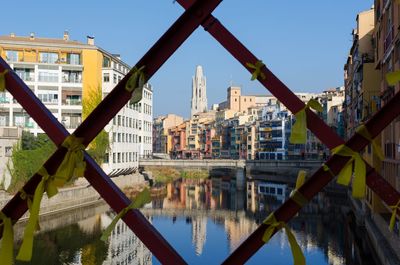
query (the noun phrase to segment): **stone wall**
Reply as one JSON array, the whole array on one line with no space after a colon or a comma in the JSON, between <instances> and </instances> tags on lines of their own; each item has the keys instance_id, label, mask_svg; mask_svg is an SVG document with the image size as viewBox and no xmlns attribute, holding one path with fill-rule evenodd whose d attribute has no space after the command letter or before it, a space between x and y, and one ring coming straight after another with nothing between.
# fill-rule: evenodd
<instances>
[{"instance_id":1,"label":"stone wall","mask_svg":"<svg viewBox=\"0 0 400 265\"><path fill-rule=\"evenodd\" d=\"M49 199L44 194L41 204L41 208L40 212L41 216L52 214L76 208L88 206L103 200L94 188L90 186L86 179L83 178L78 180L75 187L60 189L58 194ZM131 175L121 176L112 179L116 185L122 189L134 185L141 185L145 184L143 176L139 174L135 174ZM13 197L5 192L0 192L0 207L3 208L6 203ZM22 222L26 220L28 213L27 213L19 220Z\"/></svg>"}]
</instances>

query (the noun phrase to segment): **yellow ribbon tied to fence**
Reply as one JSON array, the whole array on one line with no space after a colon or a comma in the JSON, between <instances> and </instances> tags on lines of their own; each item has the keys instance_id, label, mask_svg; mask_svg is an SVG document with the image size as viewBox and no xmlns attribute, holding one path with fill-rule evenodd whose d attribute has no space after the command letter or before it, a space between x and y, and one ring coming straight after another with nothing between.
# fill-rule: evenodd
<instances>
[{"instance_id":1,"label":"yellow ribbon tied to fence","mask_svg":"<svg viewBox=\"0 0 400 265\"><path fill-rule=\"evenodd\" d=\"M310 99L303 109L302 109L295 114L296 120L292 127L291 132L290 138L289 139L290 143L295 144L302 144L306 143L307 135L307 121L306 110L307 108L311 108L319 112L323 112L323 108L321 105L318 101L314 99Z\"/></svg>"},{"instance_id":2,"label":"yellow ribbon tied to fence","mask_svg":"<svg viewBox=\"0 0 400 265\"><path fill-rule=\"evenodd\" d=\"M106 228L101 237L102 242L103 241L107 241L108 237L112 234L111 233L114 229L118 221L122 218L127 214L129 210L140 208L151 201L151 197L149 189L145 188L144 190L139 193L131 204L122 210L121 211L113 220L110 225Z\"/></svg>"},{"instance_id":3,"label":"yellow ribbon tied to fence","mask_svg":"<svg viewBox=\"0 0 400 265\"><path fill-rule=\"evenodd\" d=\"M322 163L322 167L324 171L329 173L332 177L335 177L335 175L328 166L327 164L326 166L325 162L323 165Z\"/></svg>"},{"instance_id":4,"label":"yellow ribbon tied to fence","mask_svg":"<svg viewBox=\"0 0 400 265\"><path fill-rule=\"evenodd\" d=\"M0 264L5 265L9 265L13 264L13 252L14 238L12 224L11 219L5 215L1 210L0 213L0 220L2 221L3 231L3 236L1 244L0 255Z\"/></svg>"},{"instance_id":5,"label":"yellow ribbon tied to fence","mask_svg":"<svg viewBox=\"0 0 400 265\"><path fill-rule=\"evenodd\" d=\"M356 133L362 136L369 141L370 141L373 147L373 151L375 154L380 160L380 161L384 160L384 155L382 150L376 138L374 140L365 125L362 125L357 128Z\"/></svg>"},{"instance_id":6,"label":"yellow ribbon tied to fence","mask_svg":"<svg viewBox=\"0 0 400 265\"><path fill-rule=\"evenodd\" d=\"M298 178L297 176L295 188L292 192L291 191L290 198L294 201L301 207L308 203L308 199L301 193L297 190L305 183L306 179L307 173L305 170L300 170L298 173Z\"/></svg>"},{"instance_id":7,"label":"yellow ribbon tied to fence","mask_svg":"<svg viewBox=\"0 0 400 265\"><path fill-rule=\"evenodd\" d=\"M350 184L351 179L353 171L353 163L354 165L354 174L352 194L354 198L362 198L365 196L366 182L366 166L364 161L359 153L354 151L346 145L342 144L332 149L332 154L347 157L352 157L341 170L338 175L337 183L347 186Z\"/></svg>"},{"instance_id":8,"label":"yellow ribbon tied to fence","mask_svg":"<svg viewBox=\"0 0 400 265\"><path fill-rule=\"evenodd\" d=\"M139 68L135 67L131 70L131 75L127 82L125 86L125 88L128 92L132 92L133 91L130 101L131 104L135 104L139 102L142 98L143 90L144 85L146 81L146 78L143 70L144 70L145 66L143 66Z\"/></svg>"},{"instance_id":9,"label":"yellow ribbon tied to fence","mask_svg":"<svg viewBox=\"0 0 400 265\"><path fill-rule=\"evenodd\" d=\"M392 209L392 213L389 225L389 230L392 231L393 231L395 223L397 212L399 209L400 211L400 200L399 200L396 205L392 206L389 207Z\"/></svg>"},{"instance_id":10,"label":"yellow ribbon tied to fence","mask_svg":"<svg viewBox=\"0 0 400 265\"><path fill-rule=\"evenodd\" d=\"M2 72L0 72L0 89L1 93L3 90L4 92L6 87L5 76L8 72L8 70L6 69Z\"/></svg>"},{"instance_id":11,"label":"yellow ribbon tied to fence","mask_svg":"<svg viewBox=\"0 0 400 265\"><path fill-rule=\"evenodd\" d=\"M66 182L70 180L74 177L83 177L86 166L86 162L84 160L84 153L85 147L82 143L84 138L78 138L73 135L69 135L62 144L62 146L68 149L68 150L61 164L57 170L54 176L54 184L58 187L63 186Z\"/></svg>"},{"instance_id":12,"label":"yellow ribbon tied to fence","mask_svg":"<svg viewBox=\"0 0 400 265\"><path fill-rule=\"evenodd\" d=\"M297 242L296 239L287 224L282 221L277 221L275 216L273 212L262 222L268 226L263 235L262 240L266 243L269 241L273 234L275 230L275 229L279 230L282 228L284 228L288 238L292 253L294 262L294 265L305 265L305 258L300 247Z\"/></svg>"},{"instance_id":13,"label":"yellow ribbon tied to fence","mask_svg":"<svg viewBox=\"0 0 400 265\"><path fill-rule=\"evenodd\" d=\"M31 210L32 206L32 202L33 196L31 194L27 194L24 189L22 189L18 192L20 192L20 196L22 200L26 200L27 202L28 207L29 211Z\"/></svg>"},{"instance_id":14,"label":"yellow ribbon tied to fence","mask_svg":"<svg viewBox=\"0 0 400 265\"><path fill-rule=\"evenodd\" d=\"M24 231L23 241L17 256L17 260L26 261L30 261L32 256L33 242L34 232L39 229L39 218L40 204L45 190L49 198L57 194L58 190L47 171L43 166L37 173L42 176L42 178L38 185L36 189L33 197L33 201L31 207L29 207L30 213L29 219Z\"/></svg>"},{"instance_id":15,"label":"yellow ribbon tied to fence","mask_svg":"<svg viewBox=\"0 0 400 265\"><path fill-rule=\"evenodd\" d=\"M251 81L253 81L259 77L260 76L264 81L266 78L265 74L260 69L266 65L260 60L259 60L254 64L250 63L246 63L246 66L249 68L254 69L254 71L252 73Z\"/></svg>"},{"instance_id":16,"label":"yellow ribbon tied to fence","mask_svg":"<svg viewBox=\"0 0 400 265\"><path fill-rule=\"evenodd\" d=\"M387 73L386 75L386 79L389 85L393 86L394 85L398 82L400 81L400 71L394 71L396 72Z\"/></svg>"}]
</instances>

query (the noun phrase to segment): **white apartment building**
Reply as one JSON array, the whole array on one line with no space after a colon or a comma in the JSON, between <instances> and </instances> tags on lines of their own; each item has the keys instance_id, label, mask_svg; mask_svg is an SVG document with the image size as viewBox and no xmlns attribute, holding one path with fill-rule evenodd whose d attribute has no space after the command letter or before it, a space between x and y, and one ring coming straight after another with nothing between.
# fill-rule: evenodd
<instances>
[{"instance_id":1,"label":"white apartment building","mask_svg":"<svg viewBox=\"0 0 400 265\"><path fill-rule=\"evenodd\" d=\"M141 101L135 104L128 102L105 128L105 130L109 135L110 149L102 166L106 173L111 176L115 176L123 174L129 174L137 171L139 158L152 154L152 98L153 98L151 85L147 83L143 88ZM110 54L102 50L104 56L102 72L102 81L103 97L105 97L128 72L130 67L120 59L119 55Z\"/></svg>"}]
</instances>

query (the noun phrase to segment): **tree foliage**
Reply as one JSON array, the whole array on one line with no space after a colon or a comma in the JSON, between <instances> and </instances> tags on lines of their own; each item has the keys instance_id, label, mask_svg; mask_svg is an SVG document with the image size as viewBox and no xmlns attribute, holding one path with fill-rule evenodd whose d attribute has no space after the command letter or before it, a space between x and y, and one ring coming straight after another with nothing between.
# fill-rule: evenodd
<instances>
[{"instance_id":1,"label":"tree foliage","mask_svg":"<svg viewBox=\"0 0 400 265\"><path fill-rule=\"evenodd\" d=\"M109 149L109 134L103 129L89 145L88 152L97 163L101 165L104 161L105 155ZM102 90L100 87L97 89L90 89L86 94L83 100L82 113L83 119L86 119L89 115L99 104L102 100Z\"/></svg>"},{"instance_id":2,"label":"tree foliage","mask_svg":"<svg viewBox=\"0 0 400 265\"><path fill-rule=\"evenodd\" d=\"M55 146L49 138L44 134L39 135L36 137L32 134L28 132L24 131L21 138L20 143L13 146L11 161L8 165L8 169L12 178L8 191L13 193L19 190L38 170L50 156L55 150Z\"/></svg>"}]
</instances>

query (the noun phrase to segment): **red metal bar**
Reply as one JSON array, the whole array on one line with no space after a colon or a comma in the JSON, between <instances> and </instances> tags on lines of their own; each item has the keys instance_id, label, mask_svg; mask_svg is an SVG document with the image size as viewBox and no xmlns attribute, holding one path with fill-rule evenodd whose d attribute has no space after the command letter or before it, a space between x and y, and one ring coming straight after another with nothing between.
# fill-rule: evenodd
<instances>
[{"instance_id":1,"label":"red metal bar","mask_svg":"<svg viewBox=\"0 0 400 265\"><path fill-rule=\"evenodd\" d=\"M145 72L148 80L159 68L190 35L200 24L218 5L223 0L210 0L197 3L182 15L139 62L139 66L146 65ZM47 133L52 140L59 145L69 133L57 121L54 117L34 95L30 89L13 73L6 76L7 86L10 92L26 110L39 124ZM125 90L125 84L129 78L129 73L106 98L89 116L75 132L76 136L85 138L84 144L87 145L129 100L131 94ZM162 263L186 264L176 251L171 247L138 210L129 212L124 219L132 230ZM93 186L117 213L128 205L130 201L86 153L85 156L87 163L86 177ZM20 199L19 193L3 209L4 213L15 221L19 219L27 210L26 202ZM54 173L63 158L66 150L60 147L45 165L50 174ZM40 176L36 175L25 185L24 190L28 193L33 193L40 180ZM10 67L1 59L0 65L3 70ZM18 93L19 89L24 93Z\"/></svg>"},{"instance_id":2,"label":"red metal bar","mask_svg":"<svg viewBox=\"0 0 400 265\"><path fill-rule=\"evenodd\" d=\"M251 73L253 69L248 69L246 65L247 62L253 63L259 60L234 36L214 17L210 16L208 20L201 25L224 47ZM295 113L304 107L304 103L290 91L288 87L281 82L268 68L264 67L262 70L267 77L266 80L259 78L259 81L275 95L290 110ZM331 149L336 146L343 143L343 140L316 115L311 111L307 110L307 127L324 143ZM367 164L368 177L367 178L367 185L385 201L388 205L392 205L398 201L399 193L384 179L372 168ZM186 1L182 0L177 0L185 9L191 6L196 0L190 0Z\"/></svg>"},{"instance_id":3,"label":"red metal bar","mask_svg":"<svg viewBox=\"0 0 400 265\"><path fill-rule=\"evenodd\" d=\"M268 225L262 224L222 263L225 264L243 264L258 250L264 245L262 237ZM367 128L374 138L393 120L400 115L400 108L398 107L400 103L400 91L381 110L366 123ZM321 168L298 190L309 200L310 200L332 180L333 176ZM287 222L296 215L301 208L290 198L274 212L277 220ZM326 163L334 174L337 175L350 158L334 155ZM345 144L355 151L361 151L369 142L360 135L356 134ZM375 181L381 181L381 178L377 178L377 174L369 166L366 182L370 184ZM391 205L395 205L400 198L397 192L392 192L386 195L387 202Z\"/></svg>"}]
</instances>

